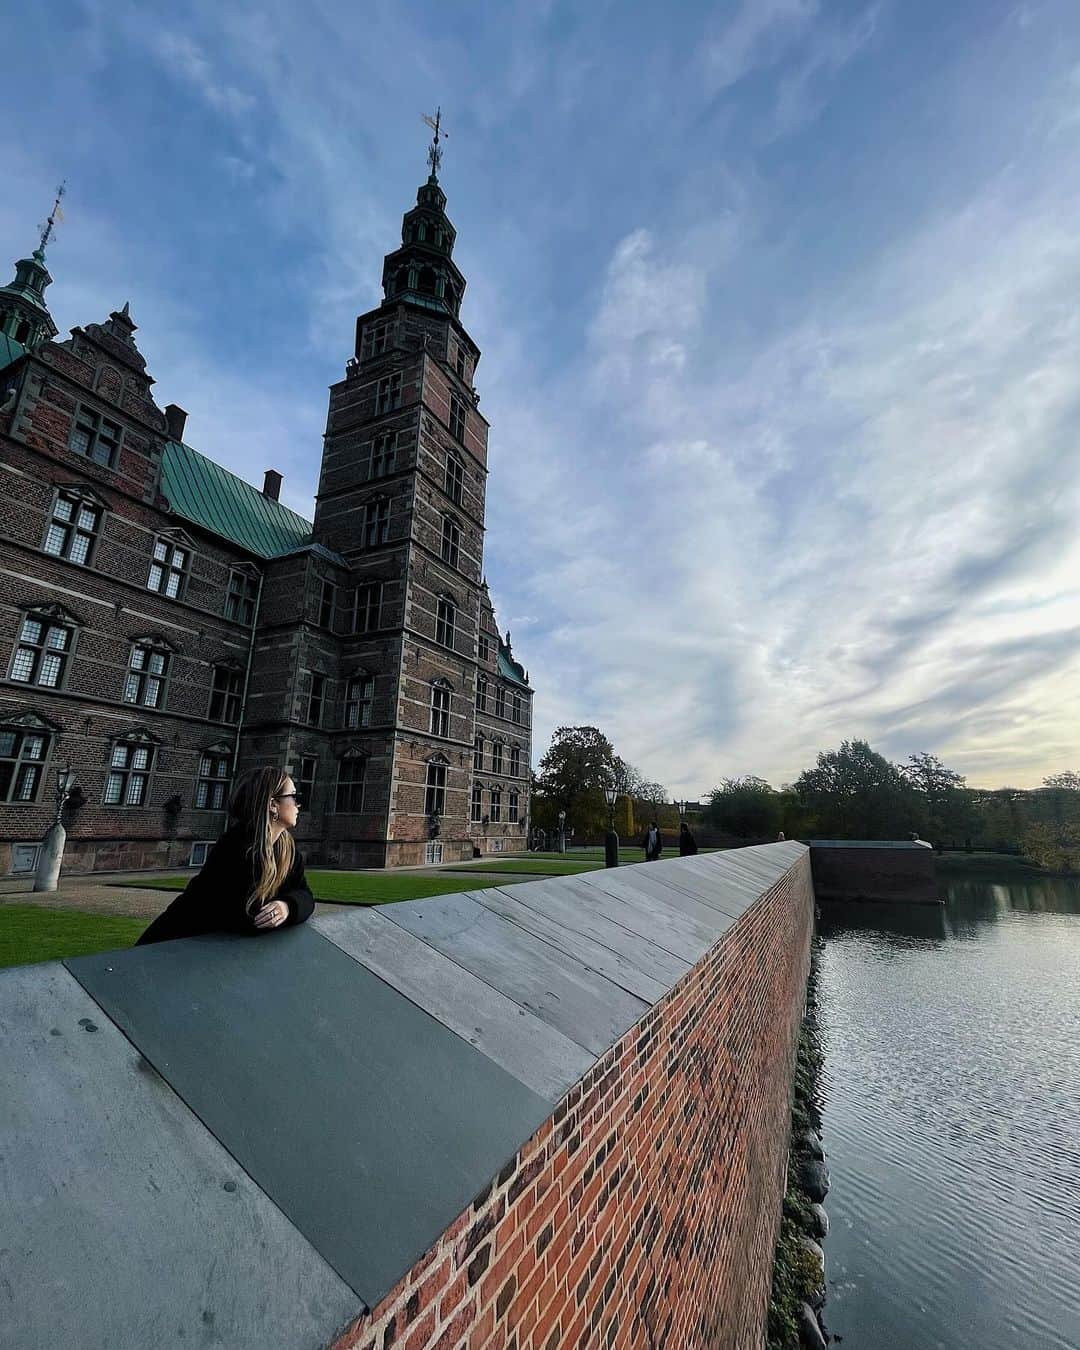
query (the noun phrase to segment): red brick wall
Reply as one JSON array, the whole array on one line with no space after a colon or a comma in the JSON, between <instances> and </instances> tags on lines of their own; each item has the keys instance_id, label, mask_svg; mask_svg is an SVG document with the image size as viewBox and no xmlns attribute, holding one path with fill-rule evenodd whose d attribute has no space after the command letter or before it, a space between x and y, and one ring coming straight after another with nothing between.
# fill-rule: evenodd
<instances>
[{"instance_id":1,"label":"red brick wall","mask_svg":"<svg viewBox=\"0 0 1080 1350\"><path fill-rule=\"evenodd\" d=\"M761 1346L783 1187L794 1050L808 975L813 905L809 859L806 855L762 897L687 976L604 1056L558 1107L552 1116L378 1306L338 1338L333 1350L447 1350L451 1347L553 1350L557 1347L736 1348Z\"/></svg>"}]
</instances>

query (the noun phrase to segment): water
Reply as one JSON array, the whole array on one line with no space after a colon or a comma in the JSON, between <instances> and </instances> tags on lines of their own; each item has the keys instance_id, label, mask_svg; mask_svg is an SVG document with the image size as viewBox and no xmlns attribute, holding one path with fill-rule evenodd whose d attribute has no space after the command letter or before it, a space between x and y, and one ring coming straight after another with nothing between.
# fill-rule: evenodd
<instances>
[{"instance_id":1,"label":"water","mask_svg":"<svg viewBox=\"0 0 1080 1350\"><path fill-rule=\"evenodd\" d=\"M826 1324L845 1350L1078 1350L1080 1346L1080 881L1013 873L977 880L942 878L949 899L946 907L828 906L821 925L820 1019L824 1037L824 1132L830 1173Z\"/></svg>"}]
</instances>

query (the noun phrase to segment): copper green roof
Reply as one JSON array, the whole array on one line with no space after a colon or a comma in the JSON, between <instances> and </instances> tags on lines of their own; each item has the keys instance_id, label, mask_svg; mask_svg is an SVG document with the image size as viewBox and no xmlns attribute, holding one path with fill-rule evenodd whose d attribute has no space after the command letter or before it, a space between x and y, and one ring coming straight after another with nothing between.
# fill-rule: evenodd
<instances>
[{"instance_id":1,"label":"copper green roof","mask_svg":"<svg viewBox=\"0 0 1080 1350\"><path fill-rule=\"evenodd\" d=\"M26 354L27 349L3 332L0 332L0 369L4 368Z\"/></svg>"},{"instance_id":2,"label":"copper green roof","mask_svg":"<svg viewBox=\"0 0 1080 1350\"><path fill-rule=\"evenodd\" d=\"M497 665L499 674L512 682L525 688L529 688L523 667L513 659L509 649L503 641L499 638Z\"/></svg>"},{"instance_id":3,"label":"copper green roof","mask_svg":"<svg viewBox=\"0 0 1080 1350\"><path fill-rule=\"evenodd\" d=\"M282 504L267 497L257 488L181 442L167 442L162 464L161 490L174 514L263 558L276 557L311 541L312 524Z\"/></svg>"}]
</instances>

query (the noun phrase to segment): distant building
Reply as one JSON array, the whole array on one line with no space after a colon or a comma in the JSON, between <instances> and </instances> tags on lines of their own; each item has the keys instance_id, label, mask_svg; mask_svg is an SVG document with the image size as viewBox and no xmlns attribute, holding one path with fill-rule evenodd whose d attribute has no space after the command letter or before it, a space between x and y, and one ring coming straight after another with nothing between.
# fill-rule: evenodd
<instances>
[{"instance_id":1,"label":"distant building","mask_svg":"<svg viewBox=\"0 0 1080 1350\"><path fill-rule=\"evenodd\" d=\"M458 859L524 845L529 809L533 688L497 629L482 568L488 431L472 381L480 352L458 319L465 281L452 259L455 233L434 171L403 218L402 245L385 258L383 304L357 319L355 349L341 381L332 386L314 523L279 503L281 475L269 469L261 492L185 444L185 411L157 406L127 306L59 341L43 295L50 281L42 248L16 264L16 277L0 294L0 874L32 869L35 847L54 815L56 769L71 765L85 801L67 812L69 871L197 863L226 822L224 810L234 773L259 763L288 765L304 802L297 837L308 861L342 865L400 865Z\"/></svg>"}]
</instances>

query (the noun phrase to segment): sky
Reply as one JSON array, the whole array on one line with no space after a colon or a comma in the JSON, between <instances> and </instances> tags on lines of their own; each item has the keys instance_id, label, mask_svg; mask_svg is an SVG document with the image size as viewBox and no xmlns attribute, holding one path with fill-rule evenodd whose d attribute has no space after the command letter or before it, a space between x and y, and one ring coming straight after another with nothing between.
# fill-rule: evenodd
<instances>
[{"instance_id":1,"label":"sky","mask_svg":"<svg viewBox=\"0 0 1080 1350\"><path fill-rule=\"evenodd\" d=\"M269 466L284 473L283 501L311 517L329 384L342 377L357 315L380 302L381 265L427 172L424 114L441 105L448 133L441 173L467 288L461 318L484 353L475 378L492 428L485 565L498 617L535 687L534 762L557 725L597 724L626 759L678 797L698 798L726 777L755 773L780 786L846 738L862 737L894 761L929 750L977 786L1038 786L1043 776L1080 763L1080 11L1073 1L730 0L726 3L367 2L133 4L125 0L59 0L29 8L0 0L6 22L0 260L29 252L58 180L67 178L66 219L49 251L51 311L63 334L129 302L159 401L188 409L187 441L256 484Z\"/></svg>"}]
</instances>

